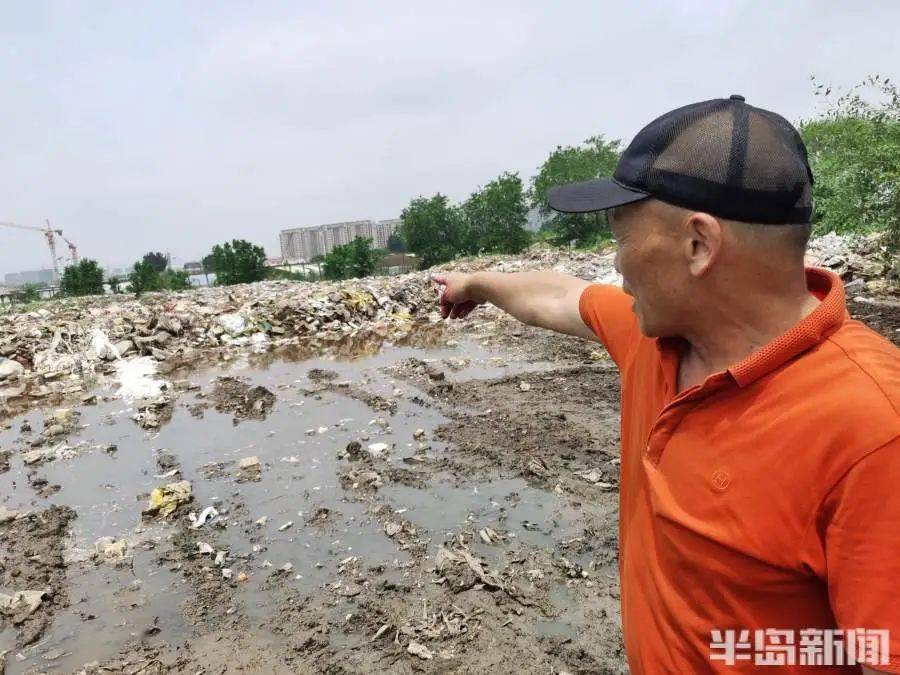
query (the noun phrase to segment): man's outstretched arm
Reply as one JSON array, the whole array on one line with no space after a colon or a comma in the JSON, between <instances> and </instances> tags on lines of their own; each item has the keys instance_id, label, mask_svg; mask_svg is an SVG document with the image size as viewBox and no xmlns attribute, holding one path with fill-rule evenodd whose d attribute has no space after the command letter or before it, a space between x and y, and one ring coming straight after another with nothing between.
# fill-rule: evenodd
<instances>
[{"instance_id":1,"label":"man's outstretched arm","mask_svg":"<svg viewBox=\"0 0 900 675\"><path fill-rule=\"evenodd\" d=\"M440 301L443 318L464 318L480 304L489 302L526 324L592 340L599 341L593 330L584 323L579 310L579 303L582 293L590 284L582 279L551 271L533 271L516 273L490 272L478 272L470 274L450 273L435 275L433 280L442 287Z\"/></svg>"}]
</instances>

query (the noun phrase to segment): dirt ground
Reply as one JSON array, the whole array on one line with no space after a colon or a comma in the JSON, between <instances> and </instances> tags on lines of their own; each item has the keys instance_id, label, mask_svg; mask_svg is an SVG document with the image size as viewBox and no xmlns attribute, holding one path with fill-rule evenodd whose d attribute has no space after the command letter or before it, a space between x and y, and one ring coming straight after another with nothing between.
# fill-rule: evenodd
<instances>
[{"instance_id":1,"label":"dirt ground","mask_svg":"<svg viewBox=\"0 0 900 675\"><path fill-rule=\"evenodd\" d=\"M0 591L45 590L38 609L0 616L0 661L10 673L222 673L293 672L352 673L627 673L620 631L618 575L618 373L598 345L526 328L488 311L459 326L425 328L406 344L387 346L376 336L334 346L323 358L318 347L252 356L241 364L188 365L169 376L186 379L167 393L158 428L148 428L111 395L101 395L53 430L52 410L37 410L10 420L0 450L0 488L11 494L0 505ZM167 517L140 515L154 487L184 479L193 484L190 496ZM900 343L900 311L892 304L852 303L850 312ZM89 548L101 534L111 535L122 549ZM197 527L207 504L214 504L215 514Z\"/></svg>"}]
</instances>

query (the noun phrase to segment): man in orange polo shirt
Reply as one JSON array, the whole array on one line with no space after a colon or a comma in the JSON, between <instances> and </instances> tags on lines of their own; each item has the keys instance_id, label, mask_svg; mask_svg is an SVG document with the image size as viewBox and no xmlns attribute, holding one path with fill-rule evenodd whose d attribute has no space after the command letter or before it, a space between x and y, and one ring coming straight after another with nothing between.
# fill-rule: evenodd
<instances>
[{"instance_id":1,"label":"man in orange polo shirt","mask_svg":"<svg viewBox=\"0 0 900 675\"><path fill-rule=\"evenodd\" d=\"M448 274L437 276L443 316L462 319L480 303L491 302L527 324L602 342L621 371L620 567L623 632L630 668L635 673L808 672L900 672L900 354L892 344L847 315L842 281L829 271L804 268L804 253L810 230L812 176L800 136L786 120L734 96L682 107L649 123L625 150L613 178L563 186L551 192L550 206L565 213L610 210L610 224L618 243L616 266L625 280L622 289L551 272Z\"/></svg>"}]
</instances>

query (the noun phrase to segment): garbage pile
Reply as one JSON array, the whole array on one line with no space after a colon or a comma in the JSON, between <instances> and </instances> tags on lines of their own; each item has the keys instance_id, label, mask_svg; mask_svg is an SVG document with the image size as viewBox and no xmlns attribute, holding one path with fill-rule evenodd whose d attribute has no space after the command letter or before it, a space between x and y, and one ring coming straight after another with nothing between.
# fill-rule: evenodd
<instances>
[{"instance_id":1,"label":"garbage pile","mask_svg":"<svg viewBox=\"0 0 900 675\"><path fill-rule=\"evenodd\" d=\"M274 281L245 285L133 296L109 296L57 300L29 313L0 313L0 409L17 400L73 396L88 389L98 376L117 374L121 365L140 357L142 371L157 364L161 372L227 350L263 351L310 337L326 341L367 332L389 340L408 335L424 324L440 322L431 275L434 271L516 271L552 269L599 283L622 283L615 269L613 247L598 252L572 251L538 244L517 256L488 256L456 260L434 270L393 277L376 277L329 283ZM900 264L889 257L877 236L845 236L832 233L811 241L807 262L834 270L844 278L851 298L864 290L877 294L895 293ZM130 371L119 378L147 385L152 380L126 377Z\"/></svg>"},{"instance_id":2,"label":"garbage pile","mask_svg":"<svg viewBox=\"0 0 900 675\"><path fill-rule=\"evenodd\" d=\"M844 282L847 296L851 298L863 292L879 295L897 293L900 279L900 258L889 254L885 245L883 232L866 235L851 234L845 235L832 232L811 240L807 252L806 260L808 265L823 267L830 269L839 275Z\"/></svg>"},{"instance_id":3,"label":"garbage pile","mask_svg":"<svg viewBox=\"0 0 900 675\"><path fill-rule=\"evenodd\" d=\"M384 337L396 338L413 330L416 324L438 320L434 304L435 290L426 273L401 277L364 279L326 284L276 281L223 288L196 289L177 293L150 294L138 299L131 296L110 296L57 300L31 312L0 314L0 404L23 398L39 399L57 395L75 395L90 387L92 379L104 375L116 375L123 358L157 362L160 372L218 351L245 349L259 351L312 336L326 341L362 331L374 331Z\"/></svg>"}]
</instances>

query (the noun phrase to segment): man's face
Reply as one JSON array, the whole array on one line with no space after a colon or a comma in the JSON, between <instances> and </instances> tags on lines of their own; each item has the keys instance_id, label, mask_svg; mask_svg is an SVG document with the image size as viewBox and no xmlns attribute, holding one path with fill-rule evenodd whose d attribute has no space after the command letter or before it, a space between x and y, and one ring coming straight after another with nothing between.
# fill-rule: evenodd
<instances>
[{"instance_id":1,"label":"man's face","mask_svg":"<svg viewBox=\"0 0 900 675\"><path fill-rule=\"evenodd\" d=\"M687 298L688 277L680 247L677 225L666 219L665 212L649 200L614 209L610 214L610 224L618 245L615 261L616 269L624 276L623 290L634 298L633 310L638 318L641 332L650 337L677 336L680 326L685 324L685 312L690 310Z\"/></svg>"}]
</instances>

